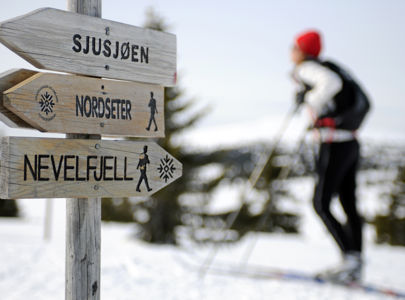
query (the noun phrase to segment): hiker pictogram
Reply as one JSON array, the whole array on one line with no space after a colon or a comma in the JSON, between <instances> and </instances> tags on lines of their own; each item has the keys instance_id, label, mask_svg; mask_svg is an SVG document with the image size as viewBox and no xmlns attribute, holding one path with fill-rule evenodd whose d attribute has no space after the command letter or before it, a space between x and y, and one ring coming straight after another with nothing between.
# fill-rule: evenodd
<instances>
[{"instance_id":1,"label":"hiker pictogram","mask_svg":"<svg viewBox=\"0 0 405 300\"><path fill-rule=\"evenodd\" d=\"M148 127L145 129L149 131L153 121L155 127L154 131L158 131L158 127L155 118L155 112L156 114L158 113L156 103L156 99L154 99L154 96L153 92L150 92L151 97L149 102L148 107L150 107L150 117Z\"/></svg>"}]
</instances>

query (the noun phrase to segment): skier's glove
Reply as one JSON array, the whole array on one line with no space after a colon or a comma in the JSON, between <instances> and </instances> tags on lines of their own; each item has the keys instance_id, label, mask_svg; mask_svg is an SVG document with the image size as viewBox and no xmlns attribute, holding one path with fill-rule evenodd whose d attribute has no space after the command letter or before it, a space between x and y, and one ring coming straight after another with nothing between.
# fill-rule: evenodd
<instances>
[{"instance_id":1,"label":"skier's glove","mask_svg":"<svg viewBox=\"0 0 405 300\"><path fill-rule=\"evenodd\" d=\"M334 119L333 118L329 118L325 117L327 118L322 118L317 120L315 123L314 127L316 128L327 127L332 128L336 128L336 123Z\"/></svg>"}]
</instances>

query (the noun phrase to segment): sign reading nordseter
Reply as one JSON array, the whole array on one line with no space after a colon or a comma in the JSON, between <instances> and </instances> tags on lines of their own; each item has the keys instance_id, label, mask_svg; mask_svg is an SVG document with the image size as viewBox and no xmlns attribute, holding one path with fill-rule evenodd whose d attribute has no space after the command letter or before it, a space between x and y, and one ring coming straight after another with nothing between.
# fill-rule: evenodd
<instances>
[{"instance_id":1,"label":"sign reading nordseter","mask_svg":"<svg viewBox=\"0 0 405 300\"><path fill-rule=\"evenodd\" d=\"M38 73L4 92L3 99L3 105L8 109L34 127L45 132L74 133L112 135L144 137L164 137L164 90L162 86L132 82L100 79L80 76L45 73Z\"/></svg>"}]
</instances>

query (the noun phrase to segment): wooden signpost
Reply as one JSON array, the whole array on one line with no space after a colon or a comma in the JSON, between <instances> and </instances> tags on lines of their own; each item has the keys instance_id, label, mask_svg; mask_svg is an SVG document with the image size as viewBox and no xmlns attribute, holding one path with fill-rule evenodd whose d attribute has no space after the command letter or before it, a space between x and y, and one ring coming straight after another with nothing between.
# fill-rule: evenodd
<instances>
[{"instance_id":1,"label":"wooden signpost","mask_svg":"<svg viewBox=\"0 0 405 300\"><path fill-rule=\"evenodd\" d=\"M0 23L0 42L38 68L84 75L92 77L43 73L23 69L13 70L0 74L0 121L13 128L35 128L41 131L67 133L67 139L56 139L17 137L1 138L0 151L0 197L12 199L25 198L60 198L75 197L66 201L66 277L65 300L100 299L101 197L131 197L151 195L178 178L182 175L182 164L153 142L114 140L102 140L101 135L114 135L140 137L164 137L163 87L176 85L176 36L161 32L101 19L101 0L68 0L68 12L50 8L42 8L22 16Z\"/></svg>"},{"instance_id":2,"label":"wooden signpost","mask_svg":"<svg viewBox=\"0 0 405 300\"><path fill-rule=\"evenodd\" d=\"M151 195L181 176L182 166L179 162L155 143L143 141L139 142L127 141L67 139L12 137L3 137L1 148L1 171L0 175L1 189L0 197L5 199L28 198L56 198L79 197L123 197Z\"/></svg>"},{"instance_id":3,"label":"wooden signpost","mask_svg":"<svg viewBox=\"0 0 405 300\"><path fill-rule=\"evenodd\" d=\"M3 101L6 108L37 129L47 132L63 132L144 137L164 137L164 119L163 86L122 81L100 79L80 76L45 73L38 73L4 92Z\"/></svg>"},{"instance_id":4,"label":"wooden signpost","mask_svg":"<svg viewBox=\"0 0 405 300\"><path fill-rule=\"evenodd\" d=\"M38 68L101 77L136 81L171 86L175 85L176 79L176 36L172 34L151 30L98 18L51 8L42 8L0 24L0 42Z\"/></svg>"},{"instance_id":5,"label":"wooden signpost","mask_svg":"<svg viewBox=\"0 0 405 300\"><path fill-rule=\"evenodd\" d=\"M8 71L7 71L0 74L0 121L12 128L33 128L13 113L4 107L3 102L3 92L16 85L22 81L32 76L38 72L24 69L13 69Z\"/></svg>"}]
</instances>

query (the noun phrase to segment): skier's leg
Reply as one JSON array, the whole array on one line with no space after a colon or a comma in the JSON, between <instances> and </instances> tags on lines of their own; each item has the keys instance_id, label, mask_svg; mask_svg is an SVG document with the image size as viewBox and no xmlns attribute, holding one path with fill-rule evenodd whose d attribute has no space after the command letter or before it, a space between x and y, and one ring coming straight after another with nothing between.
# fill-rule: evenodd
<instances>
[{"instance_id":1,"label":"skier's leg","mask_svg":"<svg viewBox=\"0 0 405 300\"><path fill-rule=\"evenodd\" d=\"M335 240L342 252L345 252L347 247L348 242L342 225L336 219L332 214L330 210L330 205L333 195L336 191L342 178L341 159L336 144L328 144L324 143L321 145L318 162L318 182L316 186L313 201L314 208Z\"/></svg>"},{"instance_id":2,"label":"skier's leg","mask_svg":"<svg viewBox=\"0 0 405 300\"><path fill-rule=\"evenodd\" d=\"M353 206L355 203L354 197L355 181L355 174L358 152L357 142L351 141L352 142L336 143L332 147L329 159L329 164L326 171L324 172L325 178L328 178L335 183L328 183L328 179L323 185L323 190L318 197L322 199L322 197L329 197L331 195L326 191L330 190L332 194L336 191L336 187L339 187L340 196L342 196L341 192L343 191L343 198L341 198L342 206L345 212L348 213L347 218L350 223L353 216L353 212L357 212ZM323 279L340 282L351 282L360 280L362 266L361 253L357 251L353 251L353 243L352 232L345 230L343 225L336 221L329 211L320 210L319 212L325 224L335 239L342 251L343 263L339 266L318 275ZM327 203L324 198L322 203Z\"/></svg>"},{"instance_id":3,"label":"skier's leg","mask_svg":"<svg viewBox=\"0 0 405 300\"><path fill-rule=\"evenodd\" d=\"M348 251L353 251L361 253L362 249L362 220L357 210L356 205L356 196L355 192L356 186L356 175L357 167L359 156L359 146L356 140L351 145L350 156L352 164L345 175L343 180L339 189L339 197L342 207L345 212L347 219L346 229L349 245L348 243L349 248Z\"/></svg>"}]
</instances>

